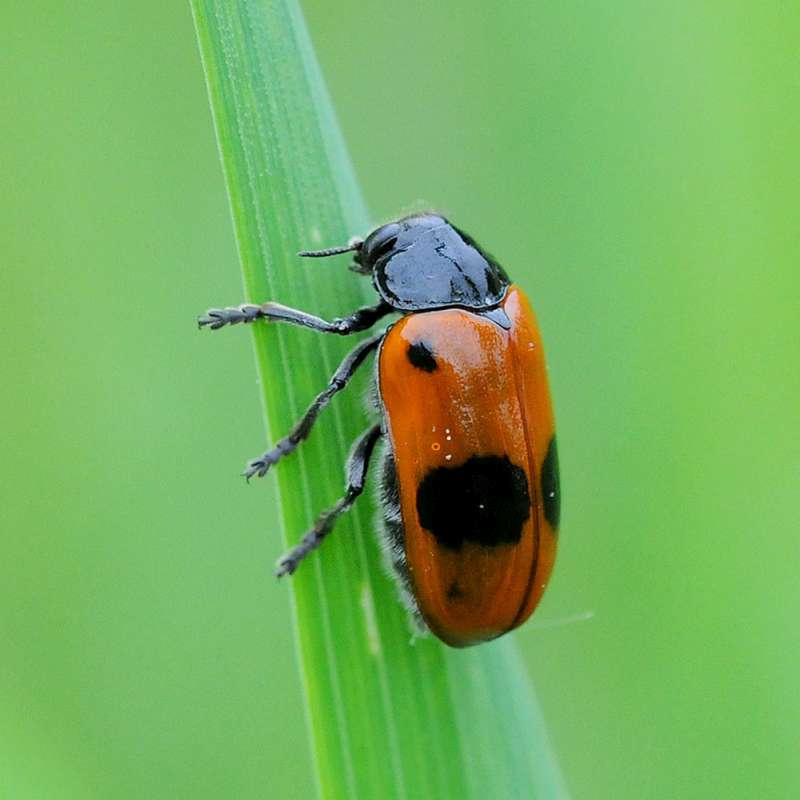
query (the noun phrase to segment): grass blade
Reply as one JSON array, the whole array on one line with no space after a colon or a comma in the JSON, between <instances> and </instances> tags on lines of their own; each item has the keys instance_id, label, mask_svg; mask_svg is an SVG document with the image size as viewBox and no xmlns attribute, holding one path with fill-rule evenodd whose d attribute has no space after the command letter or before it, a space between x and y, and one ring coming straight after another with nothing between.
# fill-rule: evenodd
<instances>
[{"instance_id":1,"label":"grass blade","mask_svg":"<svg viewBox=\"0 0 800 800\"><path fill-rule=\"evenodd\" d=\"M430 637L412 643L407 618L383 569L374 532L374 507L365 495L324 546L291 580L297 632L319 788L322 798L551 798L567 796L531 689L510 637L466 651L451 651ZM273 299L332 318L375 299L367 282L344 271L346 260L300 263L297 250L341 244L370 226L298 6L291 0L193 0L192 4L243 269L246 301ZM277 470L286 541L292 543L342 492L344 458L351 443L368 424L357 389L335 399L307 443ZM283 434L323 385L354 340L343 341L284 326L253 325L257 364L271 440Z\"/></svg>"}]
</instances>

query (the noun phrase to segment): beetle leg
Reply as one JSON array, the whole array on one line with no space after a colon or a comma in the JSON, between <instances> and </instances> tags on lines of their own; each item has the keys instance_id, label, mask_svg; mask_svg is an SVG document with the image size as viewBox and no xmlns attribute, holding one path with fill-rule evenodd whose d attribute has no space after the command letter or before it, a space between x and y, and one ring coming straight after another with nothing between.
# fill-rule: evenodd
<instances>
[{"instance_id":1,"label":"beetle leg","mask_svg":"<svg viewBox=\"0 0 800 800\"><path fill-rule=\"evenodd\" d=\"M236 307L216 308L209 309L206 314L198 319L198 327L210 327L213 331L227 325L233 325L241 323L251 323L259 319L277 322L284 322L309 328L320 332L347 335L368 329L380 319L393 311L392 307L382 301L376 305L360 308L345 318L336 318L329 322L309 313L284 306L278 303L268 302L261 305L245 304Z\"/></svg>"},{"instance_id":2,"label":"beetle leg","mask_svg":"<svg viewBox=\"0 0 800 800\"><path fill-rule=\"evenodd\" d=\"M314 400L287 436L277 442L275 446L259 457L249 461L243 475L248 479L255 475L262 478L278 460L293 451L308 435L319 414L328 404L334 395L346 387L351 378L370 352L377 348L384 336L383 332L361 342L347 354L330 380L328 385Z\"/></svg>"},{"instance_id":3,"label":"beetle leg","mask_svg":"<svg viewBox=\"0 0 800 800\"><path fill-rule=\"evenodd\" d=\"M348 510L363 491L370 461L375 446L381 434L381 425L375 425L362 434L353 446L347 462L347 483L345 493L331 508L321 514L312 528L303 537L298 544L278 560L275 574L280 577L286 574L292 574L305 556L320 545L325 537L329 534L339 516Z\"/></svg>"}]
</instances>

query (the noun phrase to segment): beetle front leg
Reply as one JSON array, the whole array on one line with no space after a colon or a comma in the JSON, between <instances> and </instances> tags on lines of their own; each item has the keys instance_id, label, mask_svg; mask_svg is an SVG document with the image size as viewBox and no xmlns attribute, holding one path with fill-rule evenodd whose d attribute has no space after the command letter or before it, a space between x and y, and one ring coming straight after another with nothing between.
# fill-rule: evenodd
<instances>
[{"instance_id":1,"label":"beetle front leg","mask_svg":"<svg viewBox=\"0 0 800 800\"><path fill-rule=\"evenodd\" d=\"M208 327L213 330L229 325L254 322L259 319L265 319L274 322L284 322L309 328L320 332L347 335L368 329L380 319L393 311L392 307L382 301L376 305L360 308L345 318L337 318L329 322L317 316L273 302L268 302L261 305L245 304L236 307L214 308L208 310L205 315L198 319L198 327Z\"/></svg>"}]
</instances>

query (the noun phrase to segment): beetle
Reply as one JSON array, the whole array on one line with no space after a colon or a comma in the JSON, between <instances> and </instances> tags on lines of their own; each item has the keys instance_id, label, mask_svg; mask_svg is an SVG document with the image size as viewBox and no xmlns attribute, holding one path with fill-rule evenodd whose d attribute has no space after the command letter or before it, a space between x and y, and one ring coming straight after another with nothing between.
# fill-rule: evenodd
<instances>
[{"instance_id":1,"label":"beetle","mask_svg":"<svg viewBox=\"0 0 800 800\"><path fill-rule=\"evenodd\" d=\"M379 419L357 439L348 458L346 491L339 501L322 515L294 548L279 559L276 575L291 574L311 551L318 547L364 489L369 465L377 444L382 441L381 493L385 550L415 618L449 646L462 647L496 638L525 622L543 595L554 563L560 514L558 457L542 341L535 316L523 291L510 281L504 269L469 236L437 213L424 213L393 220L345 246L299 253L309 258L353 253L352 270L371 277L380 302L329 322L311 314L271 302L210 309L198 322L212 329L261 319L303 326L323 333L347 335L366 330L391 313L400 313L399 320L359 343L344 359L329 382L287 436L246 466L245 477L262 476L308 436L318 415L372 353L377 353L375 379Z\"/></svg>"}]
</instances>

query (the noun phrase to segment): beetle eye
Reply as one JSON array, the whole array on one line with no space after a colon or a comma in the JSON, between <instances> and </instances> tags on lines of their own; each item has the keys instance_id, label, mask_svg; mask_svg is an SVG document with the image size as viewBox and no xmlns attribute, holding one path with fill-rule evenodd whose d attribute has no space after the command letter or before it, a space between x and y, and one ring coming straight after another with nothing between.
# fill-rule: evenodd
<instances>
[{"instance_id":1,"label":"beetle eye","mask_svg":"<svg viewBox=\"0 0 800 800\"><path fill-rule=\"evenodd\" d=\"M373 266L377 260L381 258L391 251L396 245L398 237L401 232L401 226L397 223L390 223L373 231L366 239L361 253L360 253L363 263Z\"/></svg>"},{"instance_id":2,"label":"beetle eye","mask_svg":"<svg viewBox=\"0 0 800 800\"><path fill-rule=\"evenodd\" d=\"M380 243L373 250L370 255L373 261L375 261L393 249L397 241L397 236L392 236Z\"/></svg>"}]
</instances>

